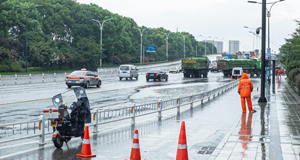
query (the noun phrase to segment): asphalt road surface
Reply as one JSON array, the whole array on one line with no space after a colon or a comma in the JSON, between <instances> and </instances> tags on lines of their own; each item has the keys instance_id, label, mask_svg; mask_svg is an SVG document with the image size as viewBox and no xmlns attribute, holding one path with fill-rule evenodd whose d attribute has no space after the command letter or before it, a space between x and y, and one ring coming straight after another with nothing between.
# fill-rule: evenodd
<instances>
[{"instance_id":1,"label":"asphalt road surface","mask_svg":"<svg viewBox=\"0 0 300 160\"><path fill-rule=\"evenodd\" d=\"M203 124L206 129L197 134L202 136L194 136L194 141L198 141L206 145L216 146L229 127L233 124L234 119L228 120L232 123L219 123L222 125L212 126L214 121L221 121L226 122L226 118L221 118L222 113L213 108L216 102L211 101L206 103L201 107L197 107L191 111L187 109L178 115L173 111L166 112L164 117L161 122L156 120L156 115L151 115L137 119L137 124L132 126L129 121L123 121L116 123L100 126L100 133L91 135L92 152L97 153L97 159L122 159L129 158L131 148L134 129L138 128L141 136L140 142L146 142L146 146L150 146L150 149L141 149L142 153L151 159L160 159L162 153L166 159L174 159L174 149L178 146L170 144L178 139L180 120L189 119L194 119L186 124L193 124L189 128L198 132ZM87 94L90 102L91 108L110 108L108 109L130 106L134 104L142 104L177 98L180 96L187 96L193 94L197 94L214 89L230 81L230 78L223 76L222 72L208 73L208 78L184 78L182 73L169 73L168 81L146 81L145 75L140 75L139 80L124 80L120 81L117 76L102 78L102 84L100 88L94 87L86 89ZM1 106L0 119L1 124L20 122L36 119L41 115L44 108L53 108L51 100L54 95L65 92L69 90L64 82L47 83L0 86L1 97L0 108ZM40 147L37 143L37 138L9 142L0 147L0 158L7 159L76 159L76 153L80 153L81 149L81 139L73 139L69 142L68 146L64 145L62 149L56 149L50 140L50 137L46 137L46 145ZM153 137L159 137L165 140L158 140ZM168 69L171 65L162 67L164 69ZM142 140L143 135L147 135L145 139ZM196 144L195 153L198 148ZM217 116L221 119L216 118L211 119ZM157 152L157 150L162 150L162 152ZM211 55L210 59L215 58ZM170 148L164 148L170 145ZM0 135L3 135L3 130ZM5 139L5 136L0 137Z\"/></svg>"}]
</instances>

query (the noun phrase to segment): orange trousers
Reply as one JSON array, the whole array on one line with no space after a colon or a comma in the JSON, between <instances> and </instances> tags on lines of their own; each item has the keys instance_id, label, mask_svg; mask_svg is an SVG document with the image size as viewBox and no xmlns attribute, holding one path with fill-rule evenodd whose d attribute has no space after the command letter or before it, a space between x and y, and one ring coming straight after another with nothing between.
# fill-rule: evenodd
<instances>
[{"instance_id":1,"label":"orange trousers","mask_svg":"<svg viewBox=\"0 0 300 160\"><path fill-rule=\"evenodd\" d=\"M253 111L251 97L241 97L241 101L242 109L243 112L246 112L246 107L245 100L246 98L247 102L249 112Z\"/></svg>"}]
</instances>

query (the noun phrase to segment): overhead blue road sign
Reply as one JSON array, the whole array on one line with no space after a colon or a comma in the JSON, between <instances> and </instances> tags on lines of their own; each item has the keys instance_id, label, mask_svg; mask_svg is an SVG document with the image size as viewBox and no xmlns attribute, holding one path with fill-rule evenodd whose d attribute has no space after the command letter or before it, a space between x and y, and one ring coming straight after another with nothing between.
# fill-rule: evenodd
<instances>
[{"instance_id":1,"label":"overhead blue road sign","mask_svg":"<svg viewBox=\"0 0 300 160\"><path fill-rule=\"evenodd\" d=\"M267 56L269 60L271 57L271 48L268 48L267 51Z\"/></svg>"},{"instance_id":2,"label":"overhead blue road sign","mask_svg":"<svg viewBox=\"0 0 300 160\"><path fill-rule=\"evenodd\" d=\"M156 46L146 46L146 52L156 52Z\"/></svg>"}]
</instances>

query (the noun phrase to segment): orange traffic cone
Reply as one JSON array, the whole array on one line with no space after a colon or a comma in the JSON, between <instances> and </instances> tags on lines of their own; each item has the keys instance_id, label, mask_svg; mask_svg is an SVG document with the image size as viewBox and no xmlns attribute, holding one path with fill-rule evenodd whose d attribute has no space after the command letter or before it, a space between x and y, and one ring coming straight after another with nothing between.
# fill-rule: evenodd
<instances>
[{"instance_id":1,"label":"orange traffic cone","mask_svg":"<svg viewBox=\"0 0 300 160\"><path fill-rule=\"evenodd\" d=\"M178 146L176 160L188 160L188 156L187 145L186 138L185 125L185 121L182 121L180 132Z\"/></svg>"},{"instance_id":2,"label":"orange traffic cone","mask_svg":"<svg viewBox=\"0 0 300 160\"><path fill-rule=\"evenodd\" d=\"M237 81L239 79L238 75L237 77Z\"/></svg>"},{"instance_id":3,"label":"orange traffic cone","mask_svg":"<svg viewBox=\"0 0 300 160\"><path fill-rule=\"evenodd\" d=\"M231 75L231 79L232 81L232 77Z\"/></svg>"},{"instance_id":4,"label":"orange traffic cone","mask_svg":"<svg viewBox=\"0 0 300 160\"><path fill-rule=\"evenodd\" d=\"M141 159L139 144L138 130L136 129L134 133L134 137L133 142L131 153L130 159L125 159L128 160L144 160L146 159Z\"/></svg>"},{"instance_id":5,"label":"orange traffic cone","mask_svg":"<svg viewBox=\"0 0 300 160\"><path fill-rule=\"evenodd\" d=\"M76 154L77 156L82 157L96 157L96 155L92 155L91 150L89 135L89 131L88 126L85 126L85 130L83 142L82 146L82 150L80 154Z\"/></svg>"}]
</instances>

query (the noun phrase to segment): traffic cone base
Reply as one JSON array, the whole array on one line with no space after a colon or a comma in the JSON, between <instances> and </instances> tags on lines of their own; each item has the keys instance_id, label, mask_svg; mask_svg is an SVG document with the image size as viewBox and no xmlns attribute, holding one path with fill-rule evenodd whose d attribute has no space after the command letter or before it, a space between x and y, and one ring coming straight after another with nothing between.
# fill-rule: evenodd
<instances>
[{"instance_id":1,"label":"traffic cone base","mask_svg":"<svg viewBox=\"0 0 300 160\"><path fill-rule=\"evenodd\" d=\"M92 157L96 157L96 155L86 155L80 154L76 154L76 156L81 157L87 158Z\"/></svg>"},{"instance_id":2,"label":"traffic cone base","mask_svg":"<svg viewBox=\"0 0 300 160\"><path fill-rule=\"evenodd\" d=\"M187 145L186 136L185 125L185 121L182 121L180 132L178 144L177 151L176 160L188 160L188 154Z\"/></svg>"},{"instance_id":3,"label":"traffic cone base","mask_svg":"<svg viewBox=\"0 0 300 160\"><path fill-rule=\"evenodd\" d=\"M81 157L87 158L90 157L96 157L96 155L94 155L91 153L91 149L89 135L89 131L88 126L85 126L85 130L84 137L82 145L82 150L80 154L76 154L76 156Z\"/></svg>"},{"instance_id":4,"label":"traffic cone base","mask_svg":"<svg viewBox=\"0 0 300 160\"><path fill-rule=\"evenodd\" d=\"M137 128L134 133L134 136L132 148L131 152L130 159L125 159L128 160L144 160L146 159L141 159L139 144L139 139L138 132Z\"/></svg>"}]
</instances>

